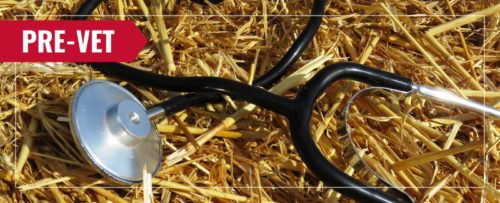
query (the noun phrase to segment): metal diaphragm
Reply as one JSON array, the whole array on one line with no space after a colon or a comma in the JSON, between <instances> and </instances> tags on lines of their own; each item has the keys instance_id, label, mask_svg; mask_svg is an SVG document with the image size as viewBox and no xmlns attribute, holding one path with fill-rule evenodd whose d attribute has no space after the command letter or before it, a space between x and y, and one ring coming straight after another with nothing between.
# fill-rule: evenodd
<instances>
[{"instance_id":1,"label":"metal diaphragm","mask_svg":"<svg viewBox=\"0 0 500 203\"><path fill-rule=\"evenodd\" d=\"M100 173L111 180L118 183L125 184L138 184L142 182L143 178L143 166L146 165L147 172L153 175L158 171L161 162L162 150L159 133L154 122L150 121L146 113L146 109L137 98L124 88L112 82L101 80L93 80L82 85L76 93L71 104L70 111L70 124L73 136L76 141L78 147L89 163Z\"/></svg>"}]
</instances>

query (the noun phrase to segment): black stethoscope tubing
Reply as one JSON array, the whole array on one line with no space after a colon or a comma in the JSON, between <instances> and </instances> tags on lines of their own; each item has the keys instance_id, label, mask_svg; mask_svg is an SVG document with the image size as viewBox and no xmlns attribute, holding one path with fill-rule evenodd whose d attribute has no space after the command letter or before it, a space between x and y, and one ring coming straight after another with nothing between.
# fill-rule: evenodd
<instances>
[{"instance_id":1,"label":"black stethoscope tubing","mask_svg":"<svg viewBox=\"0 0 500 203\"><path fill-rule=\"evenodd\" d=\"M223 94L239 98L264 108L288 117L291 135L294 145L302 160L313 174L327 185L333 188L343 195L360 202L412 202L408 200L403 200L368 185L347 175L329 162L323 155L316 146L309 131L309 122L311 118L314 103L323 90L334 82L344 79L349 79L375 86L380 86L405 91L412 91L413 83L411 79L363 65L345 62L328 65L321 70L303 86L294 99L290 99L279 96L257 87L251 86L228 79L212 77L175 77L160 75L143 71L124 65L108 67L104 65L103 70L112 75L120 75L133 82L157 89L180 92L205 92ZM99 63L94 65L100 66L104 64Z\"/></svg>"},{"instance_id":2,"label":"black stethoscope tubing","mask_svg":"<svg viewBox=\"0 0 500 203\"><path fill-rule=\"evenodd\" d=\"M325 8L325 0L315 0L312 6L311 15L307 24L303 31L289 49L283 57L273 68L263 75L252 82L253 86L269 87L276 82L290 69L291 69L312 40L319 29L322 21L321 15L323 15ZM197 94L195 95L192 94L188 95L182 95L178 96L171 101L168 101L158 106L167 107L166 111L173 114L175 110L179 109L179 111L185 109L190 106L195 106L206 103L221 103L226 101L219 95L211 94ZM72 19L74 20L86 20L93 11L103 0L86 0ZM121 66L119 63L108 63L100 65L104 67Z\"/></svg>"},{"instance_id":3,"label":"black stethoscope tubing","mask_svg":"<svg viewBox=\"0 0 500 203\"><path fill-rule=\"evenodd\" d=\"M135 83L159 89L180 92L205 92L205 94L190 94L174 98L160 104L166 111L165 115L170 115L193 105L208 103L224 102L218 93L240 98L259 106L283 115L289 119L291 136L294 144L303 161L314 175L343 195L360 202L407 202L375 188L370 187L346 174L331 164L317 148L309 132L309 121L311 117L313 104L321 92L333 82L343 79L350 79L376 86L382 86L405 91L411 90L413 84L411 79L358 64L350 63L338 63L327 66L320 71L309 81L304 85L294 99L288 99L268 92L260 88L251 86L231 80L213 77L174 77L145 72L120 63L94 63L95 66L103 68L104 71L116 76L122 76ZM254 86L265 86L270 85L280 79L282 75L288 71L300 56L314 36L321 23L322 17L311 16L308 24L297 40L292 46L281 61L270 71L255 81ZM85 20L90 13L100 4L103 0L87 0L76 14L73 20ZM324 10L324 0L314 0L311 15L322 15Z\"/></svg>"},{"instance_id":4,"label":"black stethoscope tubing","mask_svg":"<svg viewBox=\"0 0 500 203\"><path fill-rule=\"evenodd\" d=\"M278 81L295 63L301 55L305 50L314 37L318 30L320 26L322 21L322 17L325 7L325 0L314 0L312 8L311 15L307 24L303 32L299 35L297 39L292 45L283 57L274 67L262 76L258 78L251 83L255 86L267 87ZM86 0L82 6L76 13L72 20L86 20L93 11L103 0ZM118 63L108 63L108 65L112 66Z\"/></svg>"}]
</instances>

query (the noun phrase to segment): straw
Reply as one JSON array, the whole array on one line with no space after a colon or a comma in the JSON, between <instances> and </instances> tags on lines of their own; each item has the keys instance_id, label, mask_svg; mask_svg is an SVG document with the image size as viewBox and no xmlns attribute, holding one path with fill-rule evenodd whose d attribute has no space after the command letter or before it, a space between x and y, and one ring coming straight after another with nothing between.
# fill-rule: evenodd
<instances>
[{"instance_id":1,"label":"straw","mask_svg":"<svg viewBox=\"0 0 500 203\"><path fill-rule=\"evenodd\" d=\"M182 130L191 144L193 144L193 145L196 149L200 148L199 144L197 142L194 137L187 128L184 124L179 118L177 115L173 115L173 118L178 125Z\"/></svg>"},{"instance_id":2,"label":"straw","mask_svg":"<svg viewBox=\"0 0 500 203\"><path fill-rule=\"evenodd\" d=\"M173 57L171 48L170 43L170 39L168 35L164 20L162 16L162 8L164 8L159 5L162 4L158 1L160 0L153 0L152 9L152 13L154 17L160 38L158 40L161 46L161 53L163 53L162 57L167 68L167 71L171 74L175 72L176 71L176 67L173 61ZM155 35L155 32L151 34ZM153 31L152 28L151 31Z\"/></svg>"},{"instance_id":3,"label":"straw","mask_svg":"<svg viewBox=\"0 0 500 203\"><path fill-rule=\"evenodd\" d=\"M231 131L227 131L223 130L214 135L217 137L232 138L262 138L266 137L266 134L262 132L243 131L241 132ZM157 127L158 131L164 133L166 133L183 134L185 130L178 126L168 125L158 124ZM186 127L187 131L189 131L191 134L198 135L202 134L209 130L208 128L204 128Z\"/></svg>"},{"instance_id":4,"label":"straw","mask_svg":"<svg viewBox=\"0 0 500 203\"><path fill-rule=\"evenodd\" d=\"M218 125L205 133L201 136L197 138L197 141L200 146L215 136L214 135L218 132L227 128L232 125L238 120L252 111L256 107L254 104L250 104L240 109L229 117L225 119ZM322 62L332 57L330 56L326 57L319 57L323 60L305 67L296 72L297 73L295 77L290 77L281 82L272 88L271 88L270 92L275 93L281 93L292 87L296 83L306 77L308 72L312 71L315 68L322 64ZM189 155L195 152L193 145L188 144L166 158L168 165L172 165L180 161L184 157Z\"/></svg>"},{"instance_id":5,"label":"straw","mask_svg":"<svg viewBox=\"0 0 500 203\"><path fill-rule=\"evenodd\" d=\"M106 189L93 187L94 188L90 188L95 192L98 193L103 196L112 201L118 203L130 203L130 201L128 201L122 198L118 195L111 192L107 190Z\"/></svg>"},{"instance_id":6,"label":"straw","mask_svg":"<svg viewBox=\"0 0 500 203\"><path fill-rule=\"evenodd\" d=\"M161 139L163 156L158 173L150 179L150 174L144 174L144 184L135 186L118 185L101 175L85 159L71 133L69 113L72 98L80 86L91 80L105 80L117 83L131 91L148 110L158 103L186 93L166 91L140 86L115 75L109 75L85 63L0 63L0 177L4 193L0 198L12 202L177 202L345 202L353 201L326 185L307 168L292 141L287 117L225 95L226 102L222 104L209 104L192 107L176 114L177 119L162 118L155 121ZM302 86L320 69L332 63L350 61L411 78L415 84L447 89L470 99L496 108L500 106L498 58L500 53L498 13L500 9L496 2L426 1L417 0L390 2L368 1L328 1L319 31L288 73L267 90L292 100ZM413 97L397 102L388 98L366 97L352 104L348 118L353 140L363 159L381 175L400 187L418 202L494 202L498 196L500 130L498 122L463 109ZM147 72L178 77L214 76L250 84L277 64L301 33L305 30L312 1L227 0L219 4L200 5L185 1L120 0L103 2L92 14L90 20L124 19L133 21L148 41L135 60L126 64ZM342 148L345 106L353 94L370 86L363 83L341 80L327 87L314 104L309 129L318 148L332 164L352 177L369 184L378 184L377 178L353 163L358 157ZM10 1L0 0L0 20L69 20L84 1ZM413 159L419 161L418 165L408 163ZM485 142L487 146L479 146L478 142Z\"/></svg>"},{"instance_id":7,"label":"straw","mask_svg":"<svg viewBox=\"0 0 500 203\"><path fill-rule=\"evenodd\" d=\"M397 172L405 169L411 167L434 161L445 157L451 155L475 149L484 145L484 141L477 141L475 142L470 143L460 146L451 148L451 149L434 152L428 153L421 155L415 156L410 158L396 163L391 166L392 169Z\"/></svg>"},{"instance_id":8,"label":"straw","mask_svg":"<svg viewBox=\"0 0 500 203\"><path fill-rule=\"evenodd\" d=\"M380 5L384 10L385 12L389 14L388 18L392 19L400 28L402 31L407 37L411 42L413 45L417 46L418 50L424 55L427 60L432 63L432 64L439 72L444 79L457 91L459 95L465 97L458 86L450 79L447 75L437 64L431 57L420 45L399 21L384 4L380 4Z\"/></svg>"},{"instance_id":9,"label":"straw","mask_svg":"<svg viewBox=\"0 0 500 203\"><path fill-rule=\"evenodd\" d=\"M201 188L198 188L188 187L184 185L154 178L153 178L151 183L155 184L163 186L163 187L167 187L173 190L179 190L191 192L195 192L206 195L214 196L216 197L225 199L238 201L245 202L249 200L249 198L241 196L230 194L215 191ZM271 203L275 201L273 201L261 201L264 203Z\"/></svg>"},{"instance_id":10,"label":"straw","mask_svg":"<svg viewBox=\"0 0 500 203\"><path fill-rule=\"evenodd\" d=\"M17 178L22 170L26 162L31 149L33 145L33 137L29 135L25 135L24 139L25 139L18 158L16 168L16 172L15 176L17 180ZM31 117L28 129L29 134L30 133L36 133L38 122L35 117Z\"/></svg>"},{"instance_id":11,"label":"straw","mask_svg":"<svg viewBox=\"0 0 500 203\"><path fill-rule=\"evenodd\" d=\"M434 27L428 30L427 34L431 36L444 32L445 32L452 29L472 22L478 19L483 18L483 16L488 16L500 12L500 4L496 5L476 12L453 20L440 25Z\"/></svg>"},{"instance_id":12,"label":"straw","mask_svg":"<svg viewBox=\"0 0 500 203\"><path fill-rule=\"evenodd\" d=\"M48 178L49 180L45 182L32 184L32 187L42 187L48 185L50 188L50 190L54 197L57 203L65 203L65 201L56 183L69 180L72 178L66 177L60 179L50 180L49 177L50 177L49 173L45 170L43 165L40 160L35 160L36 165L41 168L41 172L42 176L47 180ZM31 187L28 185L23 185L28 187L25 188L27 188ZM21 189L22 191L22 186Z\"/></svg>"}]
</instances>

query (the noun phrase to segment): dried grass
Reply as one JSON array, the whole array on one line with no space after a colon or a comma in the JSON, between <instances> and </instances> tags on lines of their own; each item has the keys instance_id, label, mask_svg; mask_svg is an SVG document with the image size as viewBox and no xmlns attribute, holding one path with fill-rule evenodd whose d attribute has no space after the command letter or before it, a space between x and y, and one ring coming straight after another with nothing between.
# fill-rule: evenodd
<instances>
[{"instance_id":1,"label":"dried grass","mask_svg":"<svg viewBox=\"0 0 500 203\"><path fill-rule=\"evenodd\" d=\"M179 94L139 86L96 71L84 64L66 63L1 63L0 68L0 168L1 202L272 202L353 202L333 190L325 187L305 166L296 152L290 138L287 121L280 115L238 100L188 109L171 118L157 121L161 133L165 159L157 176L144 175L145 184L128 188L105 188L118 186L100 175L88 165L77 150L66 119L71 98L79 86L92 79L113 81L132 91L147 108ZM500 51L499 10L498 1L394 1L384 2L367 0L345 1L327 1L326 14L335 16L324 17L318 34L287 77L269 91L292 98L300 86L326 65L348 60L364 64L411 78L418 84L449 89L464 97L496 107L500 105L500 73L499 69ZM387 101L367 98L355 104L349 125L356 126L353 135L367 163L394 184L400 186L419 202L498 202L500 184L499 121L484 120L481 116L421 100L407 99L398 106ZM241 1L227 0L219 5L193 6L187 1L110 0L99 6L91 20L112 19L134 20L149 41L132 65L143 70L175 76L217 76L250 84L277 63L305 26L310 5L312 1ZM373 176L350 166L352 160L344 158L336 130L342 123L340 117L348 99L367 85L342 80L330 86L316 103L310 128L318 147L333 164L354 177L369 183L374 182ZM26 19L49 20L69 19L84 1L30 1L0 1L0 20ZM164 17L139 17L143 14L180 15ZM461 16L475 12L484 16ZM483 139L487 146L479 145Z\"/></svg>"}]
</instances>

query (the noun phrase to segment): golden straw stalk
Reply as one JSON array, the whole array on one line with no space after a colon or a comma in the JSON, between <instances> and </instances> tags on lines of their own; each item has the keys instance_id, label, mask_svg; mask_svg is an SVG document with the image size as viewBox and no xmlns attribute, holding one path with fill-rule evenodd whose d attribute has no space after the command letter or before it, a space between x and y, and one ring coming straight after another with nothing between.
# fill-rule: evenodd
<instances>
[{"instance_id":1,"label":"golden straw stalk","mask_svg":"<svg viewBox=\"0 0 500 203\"><path fill-rule=\"evenodd\" d=\"M27 159L33 145L33 137L29 135L25 135L24 138L24 142L17 162L15 178L17 179L23 168L25 163L26 163ZM32 116L29 124L28 131L30 133L36 133L37 128L38 126L38 122L36 118Z\"/></svg>"},{"instance_id":2,"label":"golden straw stalk","mask_svg":"<svg viewBox=\"0 0 500 203\"><path fill-rule=\"evenodd\" d=\"M384 10L388 15L389 13L388 18L389 18L398 25L398 26L405 35L410 40L413 45L417 46L418 49L424 56L436 69L445 80L457 91L460 96L465 97L465 96L461 91L460 89L441 68L432 58L422 47L406 29L401 23L392 13L384 4L379 4Z\"/></svg>"},{"instance_id":3,"label":"golden straw stalk","mask_svg":"<svg viewBox=\"0 0 500 203\"><path fill-rule=\"evenodd\" d=\"M484 145L484 140L480 140L482 141L478 141L470 143L465 144L461 146L451 148L447 150L437 151L424 154L416 156L410 158L396 163L391 166L392 169L397 172L411 167L427 163L443 158L447 156L452 155L463 152L478 148Z\"/></svg>"},{"instance_id":4,"label":"golden straw stalk","mask_svg":"<svg viewBox=\"0 0 500 203\"><path fill-rule=\"evenodd\" d=\"M303 67L295 72L290 76L282 81L272 88L271 88L270 92L277 94L281 94L287 90L301 82L305 78L310 77L310 72L321 65L327 60L333 57L333 55L329 55L327 56L321 56L317 58L321 59L314 62ZM218 125L197 138L197 141L200 146L206 142L214 137L218 132L223 130L233 125L236 121L240 119L255 109L256 105L252 104L249 104L244 107L240 109L229 117L225 119ZM187 157L197 151L192 144L188 144L183 147L170 155L166 159L167 165L173 165L177 163L183 159L183 157Z\"/></svg>"},{"instance_id":5,"label":"golden straw stalk","mask_svg":"<svg viewBox=\"0 0 500 203\"><path fill-rule=\"evenodd\" d=\"M250 198L242 196L225 193L213 190L205 189L197 187L189 187L181 184L163 180L155 178L152 179L152 184L158 185L164 187L168 187L173 190L179 190L194 193L198 193L204 195L216 197L224 199L242 202L249 202ZM274 201L262 201L262 203L274 203Z\"/></svg>"},{"instance_id":6,"label":"golden straw stalk","mask_svg":"<svg viewBox=\"0 0 500 203\"><path fill-rule=\"evenodd\" d=\"M428 30L427 34L431 35L435 35L440 33L445 32L454 28L473 22L478 19L482 18L485 16L493 15L494 14L500 12L500 4L498 4L494 6L465 16L458 18L443 24L441 24L432 28Z\"/></svg>"}]
</instances>

